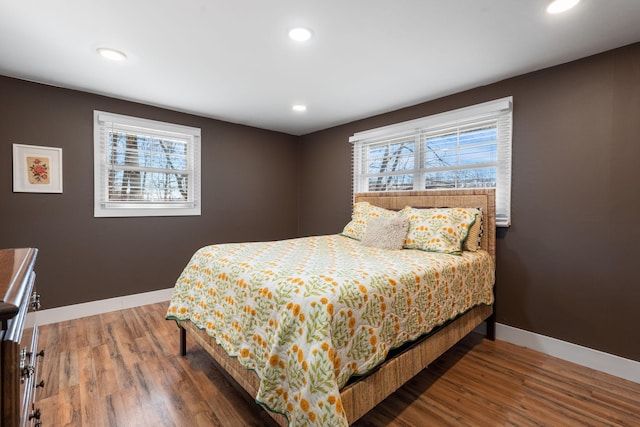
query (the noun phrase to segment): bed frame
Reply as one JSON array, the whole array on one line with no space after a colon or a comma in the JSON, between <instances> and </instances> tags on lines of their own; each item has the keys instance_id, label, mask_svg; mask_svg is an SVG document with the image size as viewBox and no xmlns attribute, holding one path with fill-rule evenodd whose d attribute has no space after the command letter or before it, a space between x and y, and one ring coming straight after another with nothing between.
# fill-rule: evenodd
<instances>
[{"instance_id":1,"label":"bed frame","mask_svg":"<svg viewBox=\"0 0 640 427\"><path fill-rule=\"evenodd\" d=\"M450 348L481 324L486 321L487 325L487 337L491 340L495 339L495 320L493 306L483 305L477 306L399 351L369 374L347 384L341 391L342 402L350 425L407 382ZM474 207L483 209L483 233L481 241L481 248L489 252L495 261L495 190L445 190L443 191L364 193L357 193L354 198L355 202L366 201L377 206L400 211L406 205L419 208L434 207ZM186 330L199 345L203 347L237 384L253 397L257 395L260 381L254 371L247 370L234 358L228 356L224 349L203 331L194 326L190 321L180 321L180 351L183 357L186 353ZM287 419L283 415L267 411L281 426L288 426Z\"/></svg>"}]
</instances>

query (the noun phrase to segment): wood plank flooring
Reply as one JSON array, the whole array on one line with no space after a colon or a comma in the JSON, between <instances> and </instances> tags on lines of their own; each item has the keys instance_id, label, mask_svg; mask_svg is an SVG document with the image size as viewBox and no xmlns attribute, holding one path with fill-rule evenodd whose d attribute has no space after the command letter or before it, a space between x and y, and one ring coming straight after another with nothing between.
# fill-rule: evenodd
<instances>
[{"instance_id":1,"label":"wood plank flooring","mask_svg":"<svg viewBox=\"0 0 640 427\"><path fill-rule=\"evenodd\" d=\"M179 357L179 334L175 322L163 320L168 303L160 303L40 327L40 347L47 350L41 366L45 387L38 389L43 426L189 426L274 426L273 420L247 394L236 389L205 352L188 339L187 357ZM640 384L631 382L500 341L492 342L473 333L356 423L356 427L373 426L640 426Z\"/></svg>"}]
</instances>

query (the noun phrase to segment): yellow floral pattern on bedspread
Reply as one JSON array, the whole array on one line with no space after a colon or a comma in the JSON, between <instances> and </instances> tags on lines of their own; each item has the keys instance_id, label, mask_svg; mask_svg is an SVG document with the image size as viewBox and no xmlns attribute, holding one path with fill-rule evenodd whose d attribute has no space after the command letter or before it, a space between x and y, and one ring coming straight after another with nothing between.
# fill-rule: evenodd
<instances>
[{"instance_id":1,"label":"yellow floral pattern on bedspread","mask_svg":"<svg viewBox=\"0 0 640 427\"><path fill-rule=\"evenodd\" d=\"M230 355L236 357L243 366L256 372L261 380L256 400L273 411L287 415L290 425L346 426L347 422L338 391L351 376L366 373L383 361L389 350L414 339L478 304L493 302L494 264L489 254L483 251L451 255L406 249L393 251L364 246L358 241L339 235L328 235L272 242L225 244L204 247L196 252L177 281L167 314L168 319L189 320L212 336Z\"/></svg>"}]
</instances>

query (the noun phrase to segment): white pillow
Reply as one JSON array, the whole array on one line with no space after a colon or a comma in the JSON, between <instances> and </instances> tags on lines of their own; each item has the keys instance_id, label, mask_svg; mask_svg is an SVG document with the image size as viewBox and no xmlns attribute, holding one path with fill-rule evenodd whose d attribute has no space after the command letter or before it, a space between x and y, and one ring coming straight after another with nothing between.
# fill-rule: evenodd
<instances>
[{"instance_id":1,"label":"white pillow","mask_svg":"<svg viewBox=\"0 0 640 427\"><path fill-rule=\"evenodd\" d=\"M402 249L407 235L409 224L409 220L405 217L397 216L387 218L383 217L371 218L367 221L365 232L361 242L365 246L373 247L390 250L397 250Z\"/></svg>"}]
</instances>

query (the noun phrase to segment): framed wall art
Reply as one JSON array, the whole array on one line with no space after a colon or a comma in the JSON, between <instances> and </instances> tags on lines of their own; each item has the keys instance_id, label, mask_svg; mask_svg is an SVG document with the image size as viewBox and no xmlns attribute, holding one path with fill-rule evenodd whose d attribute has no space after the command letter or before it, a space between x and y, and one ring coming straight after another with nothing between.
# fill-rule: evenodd
<instances>
[{"instance_id":1,"label":"framed wall art","mask_svg":"<svg viewBox=\"0 0 640 427\"><path fill-rule=\"evenodd\" d=\"M62 173L62 149L49 147L18 144L13 144L13 192L62 193L63 176Z\"/></svg>"}]
</instances>

